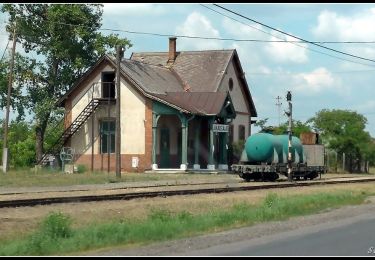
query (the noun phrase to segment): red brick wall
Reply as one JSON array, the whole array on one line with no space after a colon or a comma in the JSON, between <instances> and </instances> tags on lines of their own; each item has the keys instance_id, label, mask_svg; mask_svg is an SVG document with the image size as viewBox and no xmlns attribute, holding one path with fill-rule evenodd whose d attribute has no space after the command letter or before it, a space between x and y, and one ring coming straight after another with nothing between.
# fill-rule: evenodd
<instances>
[{"instance_id":1,"label":"red brick wall","mask_svg":"<svg viewBox=\"0 0 375 260\"><path fill-rule=\"evenodd\" d=\"M65 102L65 107L64 124L64 130L65 130L71 125L72 121L72 110L71 112L72 106L72 99L67 99ZM69 139L65 145L67 146L71 146L71 138L69 138Z\"/></svg>"},{"instance_id":2,"label":"red brick wall","mask_svg":"<svg viewBox=\"0 0 375 260\"><path fill-rule=\"evenodd\" d=\"M64 129L68 128L72 122L72 110L71 112L72 107L72 103L71 99L69 99L65 101L65 112L64 125Z\"/></svg>"},{"instance_id":3,"label":"red brick wall","mask_svg":"<svg viewBox=\"0 0 375 260\"><path fill-rule=\"evenodd\" d=\"M121 172L143 172L147 170L151 169L152 159L152 100L146 98L145 115L145 154L121 154ZM108 154L94 154L94 170L104 171L108 170ZM84 154L79 156L75 163L76 164L82 164L91 170L91 154ZM115 171L116 167L115 154L111 154L109 157L110 161L110 171ZM138 168L132 168L132 157L138 157L139 159Z\"/></svg>"},{"instance_id":4,"label":"red brick wall","mask_svg":"<svg viewBox=\"0 0 375 260\"><path fill-rule=\"evenodd\" d=\"M145 120L145 159L144 163L145 169L151 169L152 161L152 119L153 121L152 112L153 108L152 107L152 100L148 98L146 98L146 103Z\"/></svg>"},{"instance_id":5,"label":"red brick wall","mask_svg":"<svg viewBox=\"0 0 375 260\"><path fill-rule=\"evenodd\" d=\"M121 172L143 172L148 169L150 169L151 164L148 164L149 159L144 155L134 154L121 154ZM103 171L108 171L108 154L94 154L94 170ZM79 164L86 165L87 169L91 170L91 155L82 155L76 160L75 165ZM110 171L116 171L116 165L115 154L110 154L109 167ZM139 159L138 168L132 168L132 157L138 157Z\"/></svg>"}]
</instances>

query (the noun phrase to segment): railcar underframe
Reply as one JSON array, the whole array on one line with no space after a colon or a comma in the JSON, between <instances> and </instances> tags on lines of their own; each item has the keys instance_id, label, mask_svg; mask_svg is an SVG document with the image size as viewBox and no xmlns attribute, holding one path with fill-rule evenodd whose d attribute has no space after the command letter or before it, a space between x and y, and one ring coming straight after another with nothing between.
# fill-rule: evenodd
<instances>
[{"instance_id":1,"label":"railcar underframe","mask_svg":"<svg viewBox=\"0 0 375 260\"><path fill-rule=\"evenodd\" d=\"M234 164L231 166L231 170L236 173L242 178L246 181L256 180L265 180L274 181L278 179L280 175L288 176L288 172L287 163L281 164L263 164L259 165L243 164ZM307 180L308 179L312 180L316 178L327 171L325 166L309 166L305 163L292 164L292 178L296 180L303 179Z\"/></svg>"}]
</instances>

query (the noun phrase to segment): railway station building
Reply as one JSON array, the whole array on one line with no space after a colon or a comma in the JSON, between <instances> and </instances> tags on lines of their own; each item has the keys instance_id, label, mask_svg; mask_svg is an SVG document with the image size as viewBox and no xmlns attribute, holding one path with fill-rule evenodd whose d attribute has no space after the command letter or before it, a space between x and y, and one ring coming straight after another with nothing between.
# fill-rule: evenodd
<instances>
[{"instance_id":1,"label":"railway station building","mask_svg":"<svg viewBox=\"0 0 375 260\"><path fill-rule=\"evenodd\" d=\"M121 171L128 172L151 170L228 170L228 144L246 139L251 133L252 118L258 115L236 50L176 51L176 38L170 38L168 52L133 52L130 58L121 60L120 79L121 96L120 101L121 149ZM82 76L58 102L59 106L65 107L65 130L60 142L62 146L74 148L74 164L85 164L89 170L115 171L115 163L116 95L116 58L105 54Z\"/></svg>"}]
</instances>

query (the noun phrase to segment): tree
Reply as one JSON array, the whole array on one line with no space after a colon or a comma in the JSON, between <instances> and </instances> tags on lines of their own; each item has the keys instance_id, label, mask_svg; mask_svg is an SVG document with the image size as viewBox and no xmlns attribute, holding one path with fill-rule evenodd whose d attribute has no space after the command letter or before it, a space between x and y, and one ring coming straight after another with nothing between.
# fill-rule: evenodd
<instances>
[{"instance_id":1,"label":"tree","mask_svg":"<svg viewBox=\"0 0 375 260\"><path fill-rule=\"evenodd\" d=\"M267 117L266 119L260 120L256 123L253 125L257 126L261 127L261 128L260 132L264 132L273 134L278 135L287 134L288 125L288 121L284 123L279 126L266 126L268 119ZM303 132L311 132L312 130L308 123L304 123L298 120L292 120L292 135L298 137L299 139L300 134Z\"/></svg>"},{"instance_id":2,"label":"tree","mask_svg":"<svg viewBox=\"0 0 375 260\"><path fill-rule=\"evenodd\" d=\"M265 129L266 127L266 123L267 125L268 118L264 118L266 119L260 119L256 121L258 122L254 123L254 126L260 127L261 129L261 131Z\"/></svg>"},{"instance_id":3,"label":"tree","mask_svg":"<svg viewBox=\"0 0 375 260\"><path fill-rule=\"evenodd\" d=\"M14 167L23 167L30 166L35 163L35 137L32 133L34 128L28 122L24 121L19 121L15 120L10 123L8 132L9 144L10 165ZM1 138L0 142L1 146L3 141ZM1 135L3 129L1 127ZM0 153L2 153L2 149Z\"/></svg>"},{"instance_id":4,"label":"tree","mask_svg":"<svg viewBox=\"0 0 375 260\"><path fill-rule=\"evenodd\" d=\"M115 45L119 44L125 47L131 47L131 43L126 39L119 38L118 35L111 34L106 36L97 31L100 29L103 11L103 5L97 4L4 4L1 8L1 12L8 13L9 17L6 28L8 32L12 32L15 25L17 33L17 41L21 43L26 53L34 52L44 58L38 61L24 56L24 65L30 69L26 74L19 78L18 84L27 87L27 106L34 112L35 123L36 159L40 160L43 154L43 146L46 130L50 121L61 115L61 111L56 111L55 106L56 101L72 86L74 82L82 76L85 71L97 61L99 57L110 50L114 50Z\"/></svg>"},{"instance_id":5,"label":"tree","mask_svg":"<svg viewBox=\"0 0 375 260\"><path fill-rule=\"evenodd\" d=\"M367 120L364 116L353 111L345 110L332 110L324 109L316 113L316 114L313 118L309 119L315 129L319 131L322 141L330 148L339 153L344 153L349 159L350 164L349 169L350 173L356 169L354 168L360 169L359 165L362 160L366 158L373 158L373 142L369 133L365 131Z\"/></svg>"},{"instance_id":6,"label":"tree","mask_svg":"<svg viewBox=\"0 0 375 260\"><path fill-rule=\"evenodd\" d=\"M31 61L26 57L21 56L19 53L15 53L15 58L13 76L13 82L11 92L10 100L10 104L13 110L18 112L16 119L18 121L22 121L25 115L25 111L28 107L28 100L27 96L24 92L23 83L27 81L33 73L34 68L35 69L36 65L35 61ZM0 105L3 110L6 106L6 103L8 91L9 77L8 79L10 73L9 68L9 60L5 60L0 63Z\"/></svg>"}]
</instances>

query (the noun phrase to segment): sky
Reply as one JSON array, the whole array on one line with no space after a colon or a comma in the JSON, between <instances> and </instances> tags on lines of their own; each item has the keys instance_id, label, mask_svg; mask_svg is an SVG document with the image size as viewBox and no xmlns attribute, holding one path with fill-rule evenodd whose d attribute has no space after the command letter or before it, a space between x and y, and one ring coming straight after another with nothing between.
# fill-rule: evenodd
<instances>
[{"instance_id":1,"label":"sky","mask_svg":"<svg viewBox=\"0 0 375 260\"><path fill-rule=\"evenodd\" d=\"M363 60L341 54L307 43L222 41L216 40L188 39L177 37L177 51L236 49L238 53L258 114L257 120L268 118L268 125L278 125L279 120L286 123L287 118L283 112L287 110L286 93L291 90L293 106L293 119L304 122L321 109L346 109L363 114L368 120L366 130L375 137L375 62ZM199 4L151 4L105 3L103 11L102 28L161 34L197 36L220 38L270 40L297 40L240 17L207 3L203 6ZM309 41L363 42L368 41L375 41L375 4L269 4L221 4L221 5L242 15L287 33ZM134 46L126 50L125 57L129 58L132 52L155 51L168 51L168 37L163 37L121 32L115 32L130 40ZM375 61L375 43L323 43L326 47ZM4 50L7 40L3 21L1 21L0 34L0 50ZM278 95L282 98L280 112L276 104ZM213 11L205 7L216 10L222 14ZM105 34L110 32L103 30Z\"/></svg>"}]
</instances>

